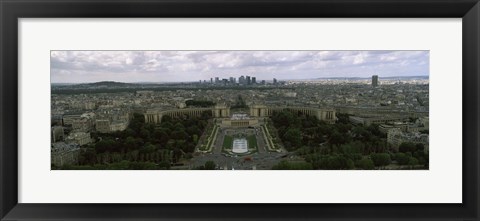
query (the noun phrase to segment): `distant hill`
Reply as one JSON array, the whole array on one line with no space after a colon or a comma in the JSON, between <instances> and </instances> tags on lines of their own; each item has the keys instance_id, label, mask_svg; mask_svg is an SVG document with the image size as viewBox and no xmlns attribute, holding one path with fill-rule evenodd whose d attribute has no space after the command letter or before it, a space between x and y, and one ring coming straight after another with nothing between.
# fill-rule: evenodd
<instances>
[{"instance_id":1,"label":"distant hill","mask_svg":"<svg viewBox=\"0 0 480 221\"><path fill-rule=\"evenodd\" d=\"M380 78L385 79L429 79L429 76L399 76L385 77L379 76L379 80Z\"/></svg>"},{"instance_id":2,"label":"distant hill","mask_svg":"<svg viewBox=\"0 0 480 221\"><path fill-rule=\"evenodd\" d=\"M103 81L99 82L89 83L80 84L78 85L89 86L100 86L117 87L133 86L136 84L128 83L119 82L111 81Z\"/></svg>"},{"instance_id":3,"label":"distant hill","mask_svg":"<svg viewBox=\"0 0 480 221\"><path fill-rule=\"evenodd\" d=\"M379 76L379 79L429 79L429 76L397 76L385 77ZM367 79L371 79L371 77L323 77L319 78L314 78L317 79L336 79L340 80L344 79L353 80Z\"/></svg>"},{"instance_id":4,"label":"distant hill","mask_svg":"<svg viewBox=\"0 0 480 221\"><path fill-rule=\"evenodd\" d=\"M102 82L84 83L51 83L52 86L65 86L84 87L93 87L104 86L115 87L132 86L137 84L131 83L127 83L111 81L100 81Z\"/></svg>"}]
</instances>

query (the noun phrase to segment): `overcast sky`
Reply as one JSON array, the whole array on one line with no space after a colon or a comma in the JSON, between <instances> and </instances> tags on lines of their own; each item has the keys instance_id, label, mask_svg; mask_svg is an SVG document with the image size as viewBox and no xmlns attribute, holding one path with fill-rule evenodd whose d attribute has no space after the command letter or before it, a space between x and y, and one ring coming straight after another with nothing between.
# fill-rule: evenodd
<instances>
[{"instance_id":1,"label":"overcast sky","mask_svg":"<svg viewBox=\"0 0 480 221\"><path fill-rule=\"evenodd\" d=\"M208 80L213 77L227 78L231 76L237 78L242 75L256 76L257 80L286 79L307 79L327 77L369 77L374 74L380 77L401 76L429 76L429 51L423 51L51 51L51 83L77 83L107 81L130 82L170 82Z\"/></svg>"}]
</instances>

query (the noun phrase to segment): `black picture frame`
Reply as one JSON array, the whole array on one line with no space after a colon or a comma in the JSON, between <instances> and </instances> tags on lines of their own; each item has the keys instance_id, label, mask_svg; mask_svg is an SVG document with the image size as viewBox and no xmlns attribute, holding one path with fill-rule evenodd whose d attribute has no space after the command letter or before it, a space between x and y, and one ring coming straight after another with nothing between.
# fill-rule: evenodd
<instances>
[{"instance_id":1,"label":"black picture frame","mask_svg":"<svg viewBox=\"0 0 480 221\"><path fill-rule=\"evenodd\" d=\"M477 0L298 0L144 0L95 1L91 0L0 0L1 37L0 46L1 55L0 96L1 109L0 122L0 152L1 156L0 169L0 210L1 220L99 220L103 219L118 220L278 220L469 220L479 220L479 129L479 101L480 5ZM451 17L462 18L463 64L462 82L463 86L463 203L459 204L18 204L18 157L17 150L18 140L18 18L53 18L68 18L85 17L89 18L150 17L211 17L215 18L236 17L287 17L326 17L417 18L438 18Z\"/></svg>"}]
</instances>

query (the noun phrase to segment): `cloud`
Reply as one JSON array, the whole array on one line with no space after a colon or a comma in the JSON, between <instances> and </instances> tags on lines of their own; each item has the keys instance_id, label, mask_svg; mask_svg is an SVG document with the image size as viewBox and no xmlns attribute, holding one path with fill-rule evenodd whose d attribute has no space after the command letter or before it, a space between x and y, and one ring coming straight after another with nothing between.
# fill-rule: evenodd
<instances>
[{"instance_id":1,"label":"cloud","mask_svg":"<svg viewBox=\"0 0 480 221\"><path fill-rule=\"evenodd\" d=\"M207 80L213 77L227 78L231 76L236 77L243 75L256 76L258 80L277 78L278 79L313 78L324 77L366 77L376 74L380 76L398 76L429 75L429 51L424 51L51 51L51 78L53 83L66 82L76 83L81 82L92 82L106 80L128 82L150 81L155 82L190 81Z\"/></svg>"}]
</instances>

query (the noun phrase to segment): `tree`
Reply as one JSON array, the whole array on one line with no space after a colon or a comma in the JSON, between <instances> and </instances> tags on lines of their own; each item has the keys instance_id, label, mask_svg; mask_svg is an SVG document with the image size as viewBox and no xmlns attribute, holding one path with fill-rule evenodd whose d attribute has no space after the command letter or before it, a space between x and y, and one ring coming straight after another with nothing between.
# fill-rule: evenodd
<instances>
[{"instance_id":1,"label":"tree","mask_svg":"<svg viewBox=\"0 0 480 221\"><path fill-rule=\"evenodd\" d=\"M125 145L128 151L129 151L133 150L138 149L138 145L136 141L136 139L130 136L125 139Z\"/></svg>"},{"instance_id":2,"label":"tree","mask_svg":"<svg viewBox=\"0 0 480 221\"><path fill-rule=\"evenodd\" d=\"M319 160L315 160L316 162L314 166L315 167L320 169L335 170L348 169L352 169L354 168L354 164L352 160L348 159L344 156L335 154L335 155L322 156Z\"/></svg>"},{"instance_id":3,"label":"tree","mask_svg":"<svg viewBox=\"0 0 480 221\"><path fill-rule=\"evenodd\" d=\"M153 134L153 138L159 143L163 145L167 144L166 143L170 138L167 133L163 130L158 129L156 130L155 130Z\"/></svg>"},{"instance_id":4,"label":"tree","mask_svg":"<svg viewBox=\"0 0 480 221\"><path fill-rule=\"evenodd\" d=\"M130 128L128 128L124 131L122 132L124 133L123 137L135 136L135 131Z\"/></svg>"},{"instance_id":5,"label":"tree","mask_svg":"<svg viewBox=\"0 0 480 221\"><path fill-rule=\"evenodd\" d=\"M174 126L174 130L180 130L184 131L185 130L185 126L180 122L177 122Z\"/></svg>"},{"instance_id":6,"label":"tree","mask_svg":"<svg viewBox=\"0 0 480 221\"><path fill-rule=\"evenodd\" d=\"M158 166L159 169L166 169L166 170L170 169L170 163L163 161L159 163Z\"/></svg>"},{"instance_id":7,"label":"tree","mask_svg":"<svg viewBox=\"0 0 480 221\"><path fill-rule=\"evenodd\" d=\"M297 128L289 128L285 133L284 137L283 135L284 140L285 140L289 141L291 145L290 149L293 150L297 148L301 147L302 141L302 136L301 131Z\"/></svg>"},{"instance_id":8,"label":"tree","mask_svg":"<svg viewBox=\"0 0 480 221\"><path fill-rule=\"evenodd\" d=\"M172 121L165 121L167 122L162 122L160 125L161 127L167 129L171 130L174 129L174 125L170 122Z\"/></svg>"},{"instance_id":9,"label":"tree","mask_svg":"<svg viewBox=\"0 0 480 221\"><path fill-rule=\"evenodd\" d=\"M356 165L356 167L364 170L370 170L374 169L374 163L371 159L367 158L362 158L364 159L359 160Z\"/></svg>"},{"instance_id":10,"label":"tree","mask_svg":"<svg viewBox=\"0 0 480 221\"><path fill-rule=\"evenodd\" d=\"M346 124L350 123L349 120L349 114L345 113L337 113L336 115L337 119L338 124L339 123Z\"/></svg>"},{"instance_id":11,"label":"tree","mask_svg":"<svg viewBox=\"0 0 480 221\"><path fill-rule=\"evenodd\" d=\"M371 158L374 163L375 166L385 166L390 164L391 163L391 159L389 154L385 153L374 153L370 155Z\"/></svg>"},{"instance_id":12,"label":"tree","mask_svg":"<svg viewBox=\"0 0 480 221\"><path fill-rule=\"evenodd\" d=\"M396 153L395 155L395 159L398 163L400 165L407 165L409 163L410 159L411 158L407 155L403 153Z\"/></svg>"},{"instance_id":13,"label":"tree","mask_svg":"<svg viewBox=\"0 0 480 221\"><path fill-rule=\"evenodd\" d=\"M372 124L368 126L367 129L370 133L378 137L382 137L386 135L380 131L379 126L378 124Z\"/></svg>"},{"instance_id":14,"label":"tree","mask_svg":"<svg viewBox=\"0 0 480 221\"><path fill-rule=\"evenodd\" d=\"M80 165L94 165L96 162L96 154L95 150L91 148L87 148L84 153L83 151L81 155L80 154L79 161Z\"/></svg>"},{"instance_id":15,"label":"tree","mask_svg":"<svg viewBox=\"0 0 480 221\"><path fill-rule=\"evenodd\" d=\"M172 121L172 117L168 116L169 115L164 115L161 120L162 124L163 123L171 122Z\"/></svg>"},{"instance_id":16,"label":"tree","mask_svg":"<svg viewBox=\"0 0 480 221\"><path fill-rule=\"evenodd\" d=\"M289 162L284 160L275 165L271 168L274 170L311 170L313 169L312 164L311 164L307 162Z\"/></svg>"},{"instance_id":17,"label":"tree","mask_svg":"<svg viewBox=\"0 0 480 221\"><path fill-rule=\"evenodd\" d=\"M205 128L207 125L208 124L206 120L198 120L197 123L197 127L201 129L200 130L206 129Z\"/></svg>"},{"instance_id":18,"label":"tree","mask_svg":"<svg viewBox=\"0 0 480 221\"><path fill-rule=\"evenodd\" d=\"M187 140L189 136L188 135L184 130L177 130L179 131L175 130L177 131L172 132L171 136L173 139L180 140Z\"/></svg>"},{"instance_id":19,"label":"tree","mask_svg":"<svg viewBox=\"0 0 480 221\"><path fill-rule=\"evenodd\" d=\"M347 162L346 160L346 169L353 169L355 168L354 161L351 159L346 158Z\"/></svg>"},{"instance_id":20,"label":"tree","mask_svg":"<svg viewBox=\"0 0 480 221\"><path fill-rule=\"evenodd\" d=\"M276 113L272 118L273 122L274 122L275 126L279 127L280 126L291 127L296 126L298 125L298 121L297 118L299 117L296 117L290 112L286 110L284 110L284 111Z\"/></svg>"},{"instance_id":21,"label":"tree","mask_svg":"<svg viewBox=\"0 0 480 221\"><path fill-rule=\"evenodd\" d=\"M408 162L408 165L412 167L419 164L419 162L416 158L412 157L411 156Z\"/></svg>"},{"instance_id":22,"label":"tree","mask_svg":"<svg viewBox=\"0 0 480 221\"><path fill-rule=\"evenodd\" d=\"M115 170L128 170L130 165L130 163L128 161L124 160L123 161L111 164L108 167L108 169Z\"/></svg>"},{"instance_id":23,"label":"tree","mask_svg":"<svg viewBox=\"0 0 480 221\"><path fill-rule=\"evenodd\" d=\"M154 152L156 148L155 145L151 144L152 143L147 143L145 146L140 149L140 153L144 154L149 153L150 153Z\"/></svg>"},{"instance_id":24,"label":"tree","mask_svg":"<svg viewBox=\"0 0 480 221\"><path fill-rule=\"evenodd\" d=\"M185 102L187 106L203 107L207 107L214 106L215 104L214 102L210 101L194 100L188 100Z\"/></svg>"},{"instance_id":25,"label":"tree","mask_svg":"<svg viewBox=\"0 0 480 221\"><path fill-rule=\"evenodd\" d=\"M156 169L156 167L155 163L149 162L130 162L130 168L128 169L139 170L152 170Z\"/></svg>"},{"instance_id":26,"label":"tree","mask_svg":"<svg viewBox=\"0 0 480 221\"><path fill-rule=\"evenodd\" d=\"M198 135L196 134L194 134L192 138L195 145L196 144L198 143Z\"/></svg>"},{"instance_id":27,"label":"tree","mask_svg":"<svg viewBox=\"0 0 480 221\"><path fill-rule=\"evenodd\" d=\"M317 125L318 124L318 120L315 116L307 115L309 116L305 116L305 118L302 118L302 127L305 128L311 128Z\"/></svg>"},{"instance_id":28,"label":"tree","mask_svg":"<svg viewBox=\"0 0 480 221\"><path fill-rule=\"evenodd\" d=\"M288 170L290 167L289 163L287 161L283 160L282 161L272 167L273 170Z\"/></svg>"},{"instance_id":29,"label":"tree","mask_svg":"<svg viewBox=\"0 0 480 221\"><path fill-rule=\"evenodd\" d=\"M365 136L368 132L363 126L359 125L358 125L353 128L352 132L357 138Z\"/></svg>"},{"instance_id":30,"label":"tree","mask_svg":"<svg viewBox=\"0 0 480 221\"><path fill-rule=\"evenodd\" d=\"M216 166L216 164L212 161L207 161L204 166L205 170L215 170Z\"/></svg>"},{"instance_id":31,"label":"tree","mask_svg":"<svg viewBox=\"0 0 480 221\"><path fill-rule=\"evenodd\" d=\"M422 151L423 152L425 148L423 143L417 143L415 146L415 151Z\"/></svg>"},{"instance_id":32,"label":"tree","mask_svg":"<svg viewBox=\"0 0 480 221\"><path fill-rule=\"evenodd\" d=\"M149 140L150 138L150 131L144 128L145 129L141 129L140 136L145 140Z\"/></svg>"},{"instance_id":33,"label":"tree","mask_svg":"<svg viewBox=\"0 0 480 221\"><path fill-rule=\"evenodd\" d=\"M112 141L114 140L108 138L96 143L95 146L96 153L103 153L109 151L111 151L115 149L115 141Z\"/></svg>"},{"instance_id":34,"label":"tree","mask_svg":"<svg viewBox=\"0 0 480 221\"><path fill-rule=\"evenodd\" d=\"M196 125L193 125L191 126L186 129L187 133L191 134L195 134L200 135L201 133L201 132L200 128Z\"/></svg>"},{"instance_id":35,"label":"tree","mask_svg":"<svg viewBox=\"0 0 480 221\"><path fill-rule=\"evenodd\" d=\"M401 143L399 147L399 151L403 153L411 152L411 153L415 152L416 148L416 145L414 143L408 142L405 142Z\"/></svg>"},{"instance_id":36,"label":"tree","mask_svg":"<svg viewBox=\"0 0 480 221\"><path fill-rule=\"evenodd\" d=\"M246 108L247 106L241 95L238 95L235 103L232 107L233 108Z\"/></svg>"},{"instance_id":37,"label":"tree","mask_svg":"<svg viewBox=\"0 0 480 221\"><path fill-rule=\"evenodd\" d=\"M334 145L346 144L348 137L342 134L336 130L334 130L334 131L330 137L330 143Z\"/></svg>"},{"instance_id":38,"label":"tree","mask_svg":"<svg viewBox=\"0 0 480 221\"><path fill-rule=\"evenodd\" d=\"M173 152L173 156L174 162L178 162L182 155L182 153L181 149L177 148L175 148Z\"/></svg>"},{"instance_id":39,"label":"tree","mask_svg":"<svg viewBox=\"0 0 480 221\"><path fill-rule=\"evenodd\" d=\"M335 125L339 132L343 134L347 134L349 130L350 131L352 127L352 125L351 124L345 123L346 124L342 123L339 123L335 124Z\"/></svg>"}]
</instances>

